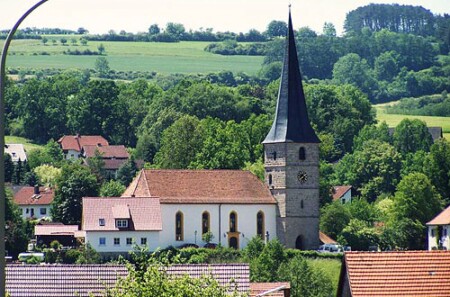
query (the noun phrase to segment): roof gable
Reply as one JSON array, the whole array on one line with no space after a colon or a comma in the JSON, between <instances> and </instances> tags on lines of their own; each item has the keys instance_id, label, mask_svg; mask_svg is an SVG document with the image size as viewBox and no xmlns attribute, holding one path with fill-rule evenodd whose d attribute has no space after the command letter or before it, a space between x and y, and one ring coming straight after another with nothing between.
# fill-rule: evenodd
<instances>
[{"instance_id":1,"label":"roof gable","mask_svg":"<svg viewBox=\"0 0 450 297\"><path fill-rule=\"evenodd\" d=\"M450 251L404 251L402 252L349 252L344 254L344 266L338 293L342 291L344 285L342 279L347 276L352 297L368 296L450 296Z\"/></svg>"},{"instance_id":2,"label":"roof gable","mask_svg":"<svg viewBox=\"0 0 450 297\"><path fill-rule=\"evenodd\" d=\"M4 151L6 153L7 153L11 156L11 160L14 162L18 162L19 160L24 161L28 160L27 159L27 156L25 152L25 150L23 144L5 144Z\"/></svg>"},{"instance_id":3,"label":"roof gable","mask_svg":"<svg viewBox=\"0 0 450 297\"><path fill-rule=\"evenodd\" d=\"M27 186L21 188L14 196L14 202L18 205L49 205L53 202L54 196L54 190L50 188L43 187L39 187L39 193L35 195L35 188Z\"/></svg>"},{"instance_id":4,"label":"roof gable","mask_svg":"<svg viewBox=\"0 0 450 297\"><path fill-rule=\"evenodd\" d=\"M332 199L335 200L337 200L343 197L346 193L352 189L352 186L337 186L333 187L333 195Z\"/></svg>"},{"instance_id":5,"label":"roof gable","mask_svg":"<svg viewBox=\"0 0 450 297\"><path fill-rule=\"evenodd\" d=\"M65 135L59 139L58 142L63 150L73 150L81 152L82 147L88 145L97 145L108 146L109 144L107 140L101 136L99 135Z\"/></svg>"},{"instance_id":6,"label":"roof gable","mask_svg":"<svg viewBox=\"0 0 450 297\"><path fill-rule=\"evenodd\" d=\"M233 170L143 170L135 180L130 185L123 195L123 197L135 196L148 197L150 196L159 197L162 203L200 204L217 203L240 204L276 204L275 200L268 189L265 184L249 171Z\"/></svg>"},{"instance_id":7,"label":"roof gable","mask_svg":"<svg viewBox=\"0 0 450 297\"><path fill-rule=\"evenodd\" d=\"M83 210L82 231L114 231L119 230L116 226L115 219L130 219L128 230L135 231L157 231L162 230L162 225L160 203L159 198L130 198L108 197L85 197L83 200ZM102 218L104 223L101 227L99 220Z\"/></svg>"},{"instance_id":8,"label":"roof gable","mask_svg":"<svg viewBox=\"0 0 450 297\"><path fill-rule=\"evenodd\" d=\"M427 223L427 225L450 225L450 206L449 206L440 213L437 216Z\"/></svg>"}]
</instances>

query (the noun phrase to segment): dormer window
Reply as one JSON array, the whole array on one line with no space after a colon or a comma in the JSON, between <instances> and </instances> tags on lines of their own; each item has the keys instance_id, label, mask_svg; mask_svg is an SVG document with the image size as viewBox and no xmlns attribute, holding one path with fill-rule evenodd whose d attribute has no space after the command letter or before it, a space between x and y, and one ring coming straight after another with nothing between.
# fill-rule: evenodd
<instances>
[{"instance_id":1,"label":"dormer window","mask_svg":"<svg viewBox=\"0 0 450 297\"><path fill-rule=\"evenodd\" d=\"M127 228L128 226L128 220L124 219L117 219L116 222L116 227L119 228Z\"/></svg>"},{"instance_id":2,"label":"dormer window","mask_svg":"<svg viewBox=\"0 0 450 297\"><path fill-rule=\"evenodd\" d=\"M99 221L99 226L105 226L105 219L104 218L100 218Z\"/></svg>"}]
</instances>

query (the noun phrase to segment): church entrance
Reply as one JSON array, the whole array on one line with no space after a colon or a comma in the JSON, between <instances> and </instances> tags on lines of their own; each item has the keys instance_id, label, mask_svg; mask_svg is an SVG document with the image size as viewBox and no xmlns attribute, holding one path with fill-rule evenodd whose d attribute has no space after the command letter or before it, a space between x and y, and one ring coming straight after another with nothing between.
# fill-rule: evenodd
<instances>
[{"instance_id":1,"label":"church entrance","mask_svg":"<svg viewBox=\"0 0 450 297\"><path fill-rule=\"evenodd\" d=\"M303 236L299 235L296 240L295 247L297 249L303 249L302 237Z\"/></svg>"},{"instance_id":2,"label":"church entrance","mask_svg":"<svg viewBox=\"0 0 450 297\"><path fill-rule=\"evenodd\" d=\"M236 236L230 236L229 239L229 247L236 249L240 248L239 247L239 245L238 238Z\"/></svg>"}]
</instances>

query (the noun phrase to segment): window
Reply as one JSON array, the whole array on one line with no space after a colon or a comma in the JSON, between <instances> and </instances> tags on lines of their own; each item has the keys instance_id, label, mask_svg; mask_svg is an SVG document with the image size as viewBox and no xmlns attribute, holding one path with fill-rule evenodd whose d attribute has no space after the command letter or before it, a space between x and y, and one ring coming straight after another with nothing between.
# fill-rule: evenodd
<instances>
[{"instance_id":1,"label":"window","mask_svg":"<svg viewBox=\"0 0 450 297\"><path fill-rule=\"evenodd\" d=\"M99 220L99 226L105 226L105 219L101 218Z\"/></svg>"},{"instance_id":2,"label":"window","mask_svg":"<svg viewBox=\"0 0 450 297\"><path fill-rule=\"evenodd\" d=\"M176 213L175 232L176 230L176 241L183 241L183 223L184 225L183 218L183 213L179 211L179 212Z\"/></svg>"},{"instance_id":3,"label":"window","mask_svg":"<svg viewBox=\"0 0 450 297\"><path fill-rule=\"evenodd\" d=\"M141 245L146 245L147 243L147 238L143 237L141 239Z\"/></svg>"},{"instance_id":4,"label":"window","mask_svg":"<svg viewBox=\"0 0 450 297\"><path fill-rule=\"evenodd\" d=\"M132 238L128 238L130 237L126 238L126 243L127 245L131 245L133 241Z\"/></svg>"},{"instance_id":5,"label":"window","mask_svg":"<svg viewBox=\"0 0 450 297\"><path fill-rule=\"evenodd\" d=\"M114 245L120 245L120 238L114 238Z\"/></svg>"},{"instance_id":6,"label":"window","mask_svg":"<svg viewBox=\"0 0 450 297\"><path fill-rule=\"evenodd\" d=\"M42 215L46 215L47 211L47 209L45 208L40 208L40 214Z\"/></svg>"},{"instance_id":7,"label":"window","mask_svg":"<svg viewBox=\"0 0 450 297\"><path fill-rule=\"evenodd\" d=\"M32 207L30 210L30 216L33 217L34 215L34 210Z\"/></svg>"},{"instance_id":8,"label":"window","mask_svg":"<svg viewBox=\"0 0 450 297\"><path fill-rule=\"evenodd\" d=\"M273 160L276 160L277 158L277 153L275 150L273 153Z\"/></svg>"},{"instance_id":9,"label":"window","mask_svg":"<svg viewBox=\"0 0 450 297\"><path fill-rule=\"evenodd\" d=\"M431 236L434 237L435 235L435 231L433 228L431 231Z\"/></svg>"},{"instance_id":10,"label":"window","mask_svg":"<svg viewBox=\"0 0 450 297\"><path fill-rule=\"evenodd\" d=\"M230 213L229 220L229 232L237 232L237 215L234 211Z\"/></svg>"},{"instance_id":11,"label":"window","mask_svg":"<svg viewBox=\"0 0 450 297\"><path fill-rule=\"evenodd\" d=\"M305 160L306 158L306 154L305 149L304 147L300 147L299 152L299 160Z\"/></svg>"},{"instance_id":12,"label":"window","mask_svg":"<svg viewBox=\"0 0 450 297\"><path fill-rule=\"evenodd\" d=\"M30 213L29 212L29 208L26 208L26 214Z\"/></svg>"},{"instance_id":13,"label":"window","mask_svg":"<svg viewBox=\"0 0 450 297\"><path fill-rule=\"evenodd\" d=\"M128 220L124 219L120 219L116 220L116 227L119 228L127 228L128 226Z\"/></svg>"},{"instance_id":14,"label":"window","mask_svg":"<svg viewBox=\"0 0 450 297\"><path fill-rule=\"evenodd\" d=\"M443 230L443 237L446 237L447 235L447 230L445 227Z\"/></svg>"},{"instance_id":15,"label":"window","mask_svg":"<svg viewBox=\"0 0 450 297\"><path fill-rule=\"evenodd\" d=\"M206 210L202 215L202 234L203 234L207 233L210 229L210 215Z\"/></svg>"},{"instance_id":16,"label":"window","mask_svg":"<svg viewBox=\"0 0 450 297\"><path fill-rule=\"evenodd\" d=\"M304 202L302 199L300 204L302 205L300 205L302 210L304 207Z\"/></svg>"},{"instance_id":17,"label":"window","mask_svg":"<svg viewBox=\"0 0 450 297\"><path fill-rule=\"evenodd\" d=\"M106 245L106 238L104 237L100 237L99 240L99 245Z\"/></svg>"},{"instance_id":18,"label":"window","mask_svg":"<svg viewBox=\"0 0 450 297\"><path fill-rule=\"evenodd\" d=\"M261 211L260 210L257 214L257 235L264 239L265 231L264 213Z\"/></svg>"},{"instance_id":19,"label":"window","mask_svg":"<svg viewBox=\"0 0 450 297\"><path fill-rule=\"evenodd\" d=\"M272 185L273 180L272 182L272 176L273 175L269 174L268 179L269 185Z\"/></svg>"}]
</instances>

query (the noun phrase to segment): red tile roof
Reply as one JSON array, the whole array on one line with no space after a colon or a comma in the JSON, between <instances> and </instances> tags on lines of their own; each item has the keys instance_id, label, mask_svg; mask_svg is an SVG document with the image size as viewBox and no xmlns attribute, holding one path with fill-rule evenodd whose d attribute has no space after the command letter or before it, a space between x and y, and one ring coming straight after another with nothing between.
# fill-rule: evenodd
<instances>
[{"instance_id":1,"label":"red tile roof","mask_svg":"<svg viewBox=\"0 0 450 297\"><path fill-rule=\"evenodd\" d=\"M129 158L129 154L124 145L108 145L104 146L104 145L100 146L96 145L83 145L82 148L86 157L91 157L95 156L95 151L98 150L100 154L102 154L103 159L104 158L112 158L127 159Z\"/></svg>"},{"instance_id":2,"label":"red tile roof","mask_svg":"<svg viewBox=\"0 0 450 297\"><path fill-rule=\"evenodd\" d=\"M112 231L119 230L115 225L115 219L114 215L120 215L128 211L132 221L129 224L129 230L140 231L145 231L162 230L162 225L160 203L159 198L127 198L109 197L105 198L101 197L85 197L83 200L83 207L82 230L85 231ZM99 219L105 219L105 225L100 227L99 223ZM118 207L123 207L122 211L118 210Z\"/></svg>"},{"instance_id":3,"label":"red tile roof","mask_svg":"<svg viewBox=\"0 0 450 297\"><path fill-rule=\"evenodd\" d=\"M285 295L284 291L288 289L290 289L290 283L288 282L275 282L271 283L250 283L250 297L255 297L261 295L259 294L264 294L264 296L273 297L282 297L287 296L289 295ZM267 292L272 291L269 293Z\"/></svg>"},{"instance_id":4,"label":"red tile roof","mask_svg":"<svg viewBox=\"0 0 450 297\"><path fill-rule=\"evenodd\" d=\"M107 140L101 136L97 135L65 135L58 140L58 142L61 146L63 150L73 150L81 152L82 147L88 145L97 145L99 144L103 146L108 146L109 144Z\"/></svg>"},{"instance_id":5,"label":"red tile roof","mask_svg":"<svg viewBox=\"0 0 450 297\"><path fill-rule=\"evenodd\" d=\"M350 190L351 190L352 186L334 186L333 189L333 201L340 199L343 196Z\"/></svg>"},{"instance_id":6,"label":"red tile roof","mask_svg":"<svg viewBox=\"0 0 450 297\"><path fill-rule=\"evenodd\" d=\"M41 187L39 189L39 194L34 194L34 187L30 187L22 187L14 196L14 202L19 205L48 205L52 203L54 198L54 193L53 189Z\"/></svg>"},{"instance_id":7,"label":"red tile roof","mask_svg":"<svg viewBox=\"0 0 450 297\"><path fill-rule=\"evenodd\" d=\"M427 225L450 225L450 206L449 206L429 222L428 221Z\"/></svg>"},{"instance_id":8,"label":"red tile roof","mask_svg":"<svg viewBox=\"0 0 450 297\"><path fill-rule=\"evenodd\" d=\"M142 170L138 176L130 185L122 196L125 197L145 197L154 196L159 197L162 203L196 203L200 204L217 203L240 204L275 204L276 202L266 185L254 175L248 171L232 170Z\"/></svg>"},{"instance_id":9,"label":"red tile roof","mask_svg":"<svg viewBox=\"0 0 450 297\"><path fill-rule=\"evenodd\" d=\"M104 169L109 170L116 170L120 168L126 161L127 163L127 159L104 159Z\"/></svg>"},{"instance_id":10,"label":"red tile roof","mask_svg":"<svg viewBox=\"0 0 450 297\"><path fill-rule=\"evenodd\" d=\"M78 231L78 225L73 225L51 224L47 224L45 225L35 225L35 228L34 232L36 236L40 236L59 235L74 235L75 232Z\"/></svg>"},{"instance_id":11,"label":"red tile roof","mask_svg":"<svg viewBox=\"0 0 450 297\"><path fill-rule=\"evenodd\" d=\"M446 297L450 297L450 251L405 251L401 252L351 252L345 253L344 260L344 264L339 291L342 292L342 278L347 275L352 297L385 296L414 296L418 297L423 296Z\"/></svg>"},{"instance_id":12,"label":"red tile roof","mask_svg":"<svg viewBox=\"0 0 450 297\"><path fill-rule=\"evenodd\" d=\"M86 297L91 296L89 293L93 294L92 296L104 296L106 287L113 287L119 278L128 276L128 271L124 265L7 265L6 270L6 291L13 297L71 297L75 296Z\"/></svg>"},{"instance_id":13,"label":"red tile roof","mask_svg":"<svg viewBox=\"0 0 450 297\"><path fill-rule=\"evenodd\" d=\"M320 231L319 232L319 237L320 241L324 244L336 244L337 242L325 234Z\"/></svg>"},{"instance_id":14,"label":"red tile roof","mask_svg":"<svg viewBox=\"0 0 450 297\"><path fill-rule=\"evenodd\" d=\"M249 283L249 264L189 264L175 265L167 267L167 271L168 275L180 277L186 275L188 275L193 278L198 278L205 275L210 275L222 286L228 286L232 290L236 289L237 292L242 293L246 293L250 290Z\"/></svg>"}]
</instances>

